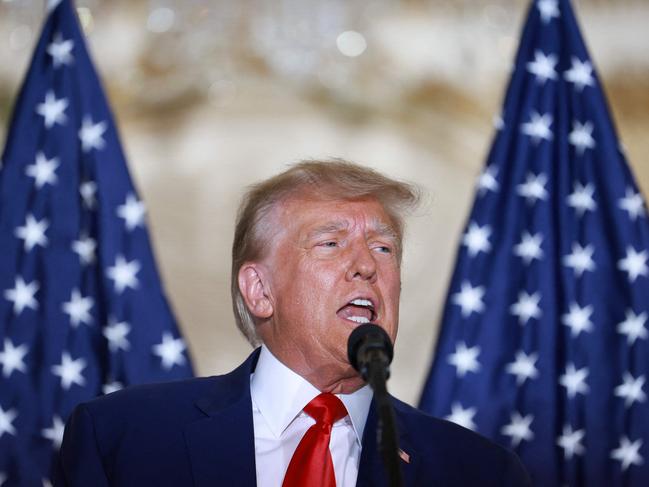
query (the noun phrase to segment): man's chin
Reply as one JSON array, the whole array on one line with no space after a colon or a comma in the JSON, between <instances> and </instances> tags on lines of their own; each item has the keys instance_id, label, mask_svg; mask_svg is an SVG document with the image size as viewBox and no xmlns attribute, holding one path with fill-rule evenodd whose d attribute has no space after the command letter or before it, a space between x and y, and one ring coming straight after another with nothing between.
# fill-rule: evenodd
<instances>
[{"instance_id":1,"label":"man's chin","mask_svg":"<svg viewBox=\"0 0 649 487\"><path fill-rule=\"evenodd\" d=\"M356 376L340 380L322 392L329 392L335 394L350 394L358 390L363 387L365 383L360 376Z\"/></svg>"},{"instance_id":2,"label":"man's chin","mask_svg":"<svg viewBox=\"0 0 649 487\"><path fill-rule=\"evenodd\" d=\"M358 390L366 385L366 382L359 376L358 376L349 382L349 388L350 389L343 393L349 394Z\"/></svg>"}]
</instances>

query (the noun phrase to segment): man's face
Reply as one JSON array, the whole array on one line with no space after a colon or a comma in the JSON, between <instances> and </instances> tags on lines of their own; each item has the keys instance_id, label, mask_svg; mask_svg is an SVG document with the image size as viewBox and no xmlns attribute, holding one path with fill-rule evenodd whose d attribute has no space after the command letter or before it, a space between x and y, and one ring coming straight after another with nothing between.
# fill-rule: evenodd
<instances>
[{"instance_id":1,"label":"man's face","mask_svg":"<svg viewBox=\"0 0 649 487\"><path fill-rule=\"evenodd\" d=\"M272 213L278 233L270 240L270 247L261 263L265 270L273 316L260 326L259 331L263 340L276 357L318 387L348 393L362 384L347 361L347 340L352 330L361 323L371 322L383 327L394 342L397 333L400 289L400 271L396 230L381 204L374 198L351 200L320 200L304 198L293 198L279 204Z\"/></svg>"}]
</instances>

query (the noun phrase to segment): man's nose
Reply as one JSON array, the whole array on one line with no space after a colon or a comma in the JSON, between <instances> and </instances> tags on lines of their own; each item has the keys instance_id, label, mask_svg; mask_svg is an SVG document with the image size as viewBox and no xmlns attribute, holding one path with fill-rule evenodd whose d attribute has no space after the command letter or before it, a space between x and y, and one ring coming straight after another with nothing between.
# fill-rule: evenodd
<instances>
[{"instance_id":1,"label":"man's nose","mask_svg":"<svg viewBox=\"0 0 649 487\"><path fill-rule=\"evenodd\" d=\"M364 241L363 244L355 245L350 256L350 264L347 273L347 280L351 281L355 279L366 280L373 282L376 280L377 274L377 269L376 262L370 249Z\"/></svg>"}]
</instances>

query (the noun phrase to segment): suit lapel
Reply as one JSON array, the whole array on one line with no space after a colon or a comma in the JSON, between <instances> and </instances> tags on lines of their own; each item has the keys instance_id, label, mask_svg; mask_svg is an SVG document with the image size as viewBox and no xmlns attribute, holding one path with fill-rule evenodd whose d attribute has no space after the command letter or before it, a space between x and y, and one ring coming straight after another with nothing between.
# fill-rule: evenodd
<instances>
[{"instance_id":1,"label":"suit lapel","mask_svg":"<svg viewBox=\"0 0 649 487\"><path fill-rule=\"evenodd\" d=\"M372 401L363 436L363 444L356 487L388 487L387 476L382 457L377 445L377 426L378 420L375 402ZM404 486L415 485L415 476L419 459L409 440L399 411L395 407L395 416L399 437L399 447L406 455L407 461L402 458L400 462Z\"/></svg>"},{"instance_id":2,"label":"suit lapel","mask_svg":"<svg viewBox=\"0 0 649 487\"><path fill-rule=\"evenodd\" d=\"M187 425L184 432L187 447L191 463L195 487L212 487L217 485L240 486L256 486L256 478L254 437L251 400L250 395L250 374L254 368L259 354L258 349L238 368L221 379L209 396L196 402L196 406L204 413L205 417Z\"/></svg>"}]
</instances>

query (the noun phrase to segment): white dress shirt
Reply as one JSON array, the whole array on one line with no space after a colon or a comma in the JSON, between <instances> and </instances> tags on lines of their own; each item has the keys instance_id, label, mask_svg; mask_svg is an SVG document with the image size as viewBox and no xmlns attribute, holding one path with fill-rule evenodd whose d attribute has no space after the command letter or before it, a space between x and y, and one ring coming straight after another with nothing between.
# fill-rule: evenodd
<instances>
[{"instance_id":1,"label":"white dress shirt","mask_svg":"<svg viewBox=\"0 0 649 487\"><path fill-rule=\"evenodd\" d=\"M287 469L293 454L304 434L316 421L301 410L320 393L318 389L276 359L266 347L262 347L255 371L251 376L251 392L253 415L257 487L281 487ZM372 392L368 385L351 394L337 394L347 409L348 415L335 423L332 429L330 445L337 487L354 487L356 483L361 453L363 433L372 397Z\"/></svg>"}]
</instances>

